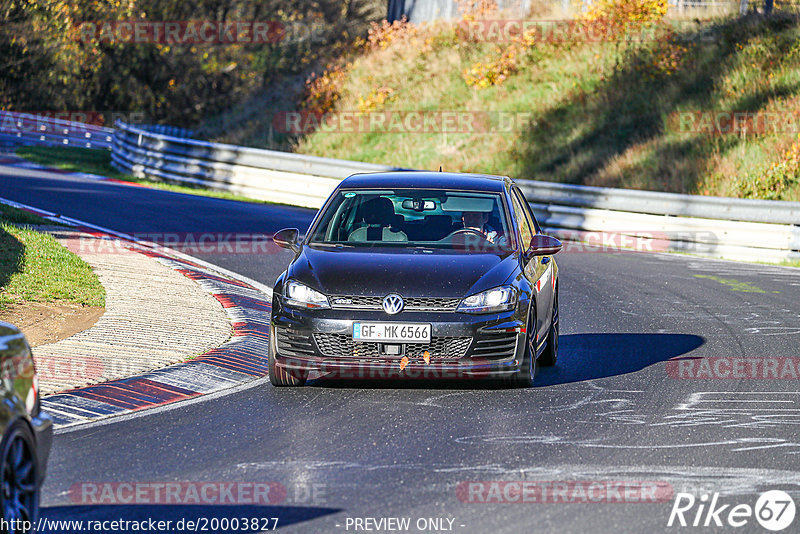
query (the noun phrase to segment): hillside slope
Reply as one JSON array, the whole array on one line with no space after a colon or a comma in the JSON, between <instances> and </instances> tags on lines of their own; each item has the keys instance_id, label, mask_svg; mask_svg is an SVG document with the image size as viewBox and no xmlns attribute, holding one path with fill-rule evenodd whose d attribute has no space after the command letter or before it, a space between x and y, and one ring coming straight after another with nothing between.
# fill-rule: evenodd
<instances>
[{"instance_id":1,"label":"hillside slope","mask_svg":"<svg viewBox=\"0 0 800 534\"><path fill-rule=\"evenodd\" d=\"M299 118L294 109L275 110L264 118L263 130L294 138L294 150L301 153L418 168L485 172L550 181L734 197L800 200L800 23L795 15L777 14L768 18L755 14L745 17L678 23L661 21L659 28L636 40L590 39L574 29L560 33L543 31L509 42L498 42L485 31L472 34L468 22L417 27L401 24L374 29L365 45L345 61L330 65L326 72L308 82Z\"/></svg>"}]
</instances>

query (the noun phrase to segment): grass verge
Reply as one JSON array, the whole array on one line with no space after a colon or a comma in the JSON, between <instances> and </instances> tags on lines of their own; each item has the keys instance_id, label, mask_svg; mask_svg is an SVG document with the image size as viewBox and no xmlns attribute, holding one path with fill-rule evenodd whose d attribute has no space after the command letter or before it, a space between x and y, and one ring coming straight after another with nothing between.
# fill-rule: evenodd
<instances>
[{"instance_id":1,"label":"grass verge","mask_svg":"<svg viewBox=\"0 0 800 534\"><path fill-rule=\"evenodd\" d=\"M41 302L64 301L89 306L105 306L105 290L88 264L75 254L64 247L51 235L37 231L29 225L43 224L52 225L49 221L23 211L3 205L0 210L0 310L5 309L8 304L21 304L27 302Z\"/></svg>"}]
</instances>

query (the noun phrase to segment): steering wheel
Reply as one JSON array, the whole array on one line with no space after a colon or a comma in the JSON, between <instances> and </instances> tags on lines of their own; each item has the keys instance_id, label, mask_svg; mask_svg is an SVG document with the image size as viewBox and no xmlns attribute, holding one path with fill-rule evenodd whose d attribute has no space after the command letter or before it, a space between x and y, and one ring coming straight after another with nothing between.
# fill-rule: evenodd
<instances>
[{"instance_id":1,"label":"steering wheel","mask_svg":"<svg viewBox=\"0 0 800 534\"><path fill-rule=\"evenodd\" d=\"M458 235L463 234L473 234L479 237L484 240L487 240L486 236L481 232L477 230L470 228L462 228L454 231L449 234L446 238L453 238Z\"/></svg>"}]
</instances>

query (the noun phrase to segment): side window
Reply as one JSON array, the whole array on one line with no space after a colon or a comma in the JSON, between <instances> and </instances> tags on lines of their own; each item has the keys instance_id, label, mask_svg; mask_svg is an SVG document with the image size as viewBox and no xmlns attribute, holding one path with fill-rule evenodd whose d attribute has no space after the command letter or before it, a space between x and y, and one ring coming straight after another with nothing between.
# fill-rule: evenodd
<instances>
[{"instance_id":1,"label":"side window","mask_svg":"<svg viewBox=\"0 0 800 534\"><path fill-rule=\"evenodd\" d=\"M513 190L515 194L518 198L523 207L523 209L528 216L529 220L532 221L536 233L541 233L541 229L531 209L529 204L525 198L523 192L516 187L514 187Z\"/></svg>"},{"instance_id":2,"label":"side window","mask_svg":"<svg viewBox=\"0 0 800 534\"><path fill-rule=\"evenodd\" d=\"M532 230L531 224L521 204L517 194L512 194L512 205L515 217L517 221L521 243L520 249L524 251L529 247L534 234Z\"/></svg>"}]
</instances>

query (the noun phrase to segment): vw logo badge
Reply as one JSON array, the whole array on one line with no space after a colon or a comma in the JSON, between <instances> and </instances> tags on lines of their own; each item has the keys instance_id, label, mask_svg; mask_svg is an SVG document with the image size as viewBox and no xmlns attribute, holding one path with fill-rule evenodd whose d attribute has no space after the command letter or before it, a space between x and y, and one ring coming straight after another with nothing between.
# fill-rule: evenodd
<instances>
[{"instance_id":1,"label":"vw logo badge","mask_svg":"<svg viewBox=\"0 0 800 534\"><path fill-rule=\"evenodd\" d=\"M404 302L401 296L396 294L390 294L385 297L382 304L384 311L388 314L396 314L403 310L404 306Z\"/></svg>"}]
</instances>

